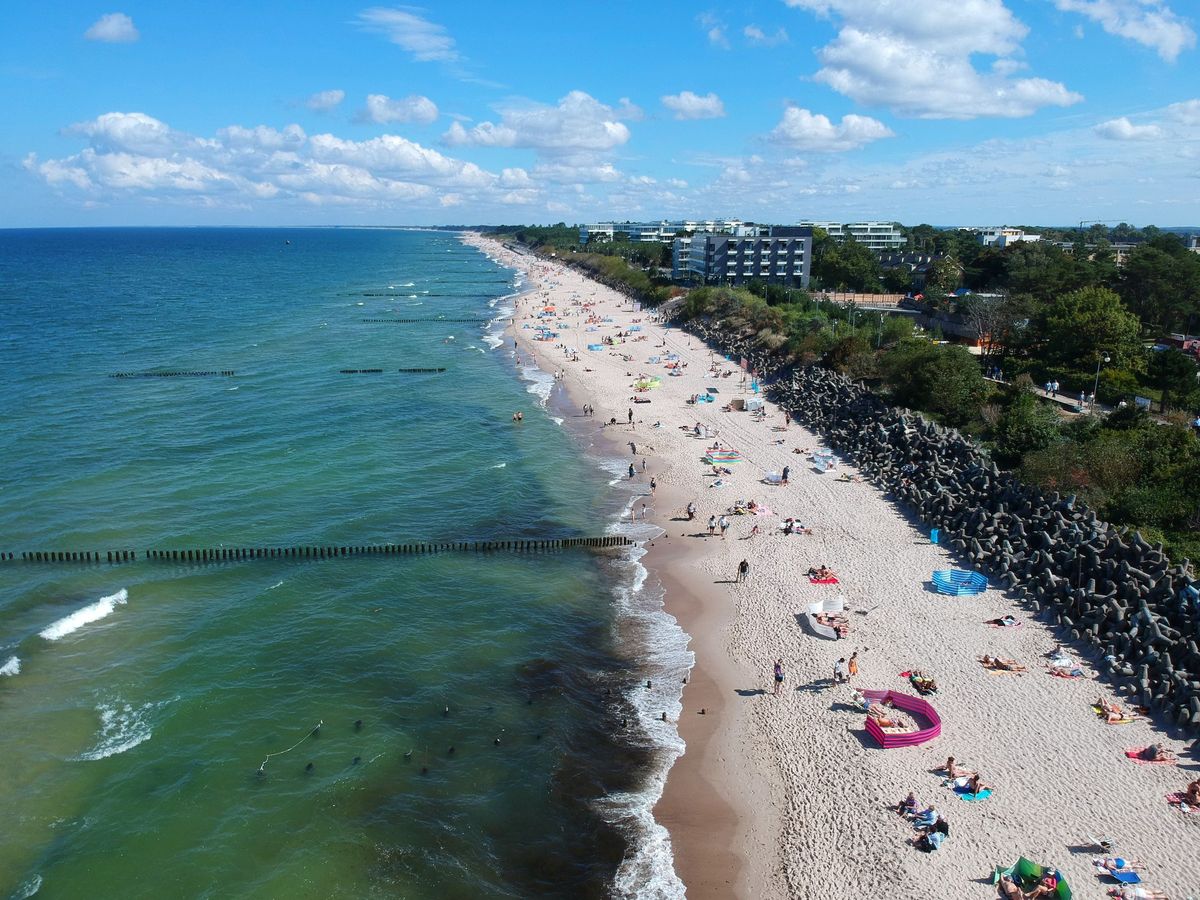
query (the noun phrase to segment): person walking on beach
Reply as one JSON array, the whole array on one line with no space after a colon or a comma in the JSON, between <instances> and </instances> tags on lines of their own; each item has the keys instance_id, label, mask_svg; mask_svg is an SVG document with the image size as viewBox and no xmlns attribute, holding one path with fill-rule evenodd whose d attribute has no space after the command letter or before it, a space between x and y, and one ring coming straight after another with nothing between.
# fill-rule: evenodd
<instances>
[{"instance_id":1,"label":"person walking on beach","mask_svg":"<svg viewBox=\"0 0 1200 900\"><path fill-rule=\"evenodd\" d=\"M631 462L628 469L628 478L633 479L636 473L634 464Z\"/></svg>"},{"instance_id":2,"label":"person walking on beach","mask_svg":"<svg viewBox=\"0 0 1200 900\"><path fill-rule=\"evenodd\" d=\"M708 525L709 537L715 534L717 523L717 519L715 515L710 515L710 519L708 521Z\"/></svg>"},{"instance_id":3,"label":"person walking on beach","mask_svg":"<svg viewBox=\"0 0 1200 900\"><path fill-rule=\"evenodd\" d=\"M633 412L632 408L629 408L627 413L628 417L628 423L631 424L633 423Z\"/></svg>"},{"instance_id":4,"label":"person walking on beach","mask_svg":"<svg viewBox=\"0 0 1200 900\"><path fill-rule=\"evenodd\" d=\"M852 678L858 675L859 671L857 657L857 651L854 651L848 661L848 678Z\"/></svg>"},{"instance_id":5,"label":"person walking on beach","mask_svg":"<svg viewBox=\"0 0 1200 900\"><path fill-rule=\"evenodd\" d=\"M790 472L790 466L785 465L782 472L781 480L781 484L786 486L788 483Z\"/></svg>"},{"instance_id":6,"label":"person walking on beach","mask_svg":"<svg viewBox=\"0 0 1200 900\"><path fill-rule=\"evenodd\" d=\"M688 521L693 521L695 517L696 507L694 501L689 501L686 508L686 513Z\"/></svg>"},{"instance_id":7,"label":"person walking on beach","mask_svg":"<svg viewBox=\"0 0 1200 900\"><path fill-rule=\"evenodd\" d=\"M729 524L727 517L723 514L719 520L720 531L722 539L725 539Z\"/></svg>"},{"instance_id":8,"label":"person walking on beach","mask_svg":"<svg viewBox=\"0 0 1200 900\"><path fill-rule=\"evenodd\" d=\"M656 492L657 484L656 478L652 477L650 484L651 493L652 495Z\"/></svg>"},{"instance_id":9,"label":"person walking on beach","mask_svg":"<svg viewBox=\"0 0 1200 900\"><path fill-rule=\"evenodd\" d=\"M781 658L776 660L773 667L774 687L774 696L780 696L784 680L783 661Z\"/></svg>"},{"instance_id":10,"label":"person walking on beach","mask_svg":"<svg viewBox=\"0 0 1200 900\"><path fill-rule=\"evenodd\" d=\"M739 563L737 570L737 574L735 582L745 582L748 578L750 567L748 560L744 559Z\"/></svg>"},{"instance_id":11,"label":"person walking on beach","mask_svg":"<svg viewBox=\"0 0 1200 900\"><path fill-rule=\"evenodd\" d=\"M834 682L839 684L847 681L847 660L843 657L838 660L834 667Z\"/></svg>"}]
</instances>

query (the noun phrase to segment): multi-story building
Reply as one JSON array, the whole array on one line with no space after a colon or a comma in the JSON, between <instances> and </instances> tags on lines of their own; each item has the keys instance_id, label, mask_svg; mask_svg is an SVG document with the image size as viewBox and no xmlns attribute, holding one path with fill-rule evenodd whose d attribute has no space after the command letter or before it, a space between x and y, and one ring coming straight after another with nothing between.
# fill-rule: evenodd
<instances>
[{"instance_id":1,"label":"multi-story building","mask_svg":"<svg viewBox=\"0 0 1200 900\"><path fill-rule=\"evenodd\" d=\"M979 229L979 240L981 244L1001 249L1011 244L1022 242L1035 242L1041 240L1041 235L1025 233L1021 229L1005 226L995 227L993 226Z\"/></svg>"},{"instance_id":2,"label":"multi-story building","mask_svg":"<svg viewBox=\"0 0 1200 900\"><path fill-rule=\"evenodd\" d=\"M1114 263L1119 267L1124 265L1129 255L1140 245L1135 243L1117 242L1106 245L1112 256ZM1074 242L1052 242L1064 252L1074 254L1076 246ZM1089 259L1093 258L1099 245L1089 243L1084 246Z\"/></svg>"},{"instance_id":3,"label":"multi-story building","mask_svg":"<svg viewBox=\"0 0 1200 900\"><path fill-rule=\"evenodd\" d=\"M754 281L803 288L808 287L811 265L812 233L809 227L772 227L766 236L741 236L725 234L696 234L674 240L673 275L676 280L705 284L744 284Z\"/></svg>"},{"instance_id":4,"label":"multi-story building","mask_svg":"<svg viewBox=\"0 0 1200 900\"><path fill-rule=\"evenodd\" d=\"M738 236L757 236L762 230L759 226L739 220L717 220L687 220L651 222L611 222L597 223L580 226L580 244L585 245L592 240L604 240L611 241L622 235L633 243L668 243L681 234L694 233L732 234Z\"/></svg>"},{"instance_id":5,"label":"multi-story building","mask_svg":"<svg viewBox=\"0 0 1200 900\"><path fill-rule=\"evenodd\" d=\"M906 239L901 229L896 223L884 222L868 222L846 223L811 221L803 221L797 224L803 227L820 228L836 241L842 242L850 237L874 252L885 252L898 250L905 245Z\"/></svg>"}]
</instances>

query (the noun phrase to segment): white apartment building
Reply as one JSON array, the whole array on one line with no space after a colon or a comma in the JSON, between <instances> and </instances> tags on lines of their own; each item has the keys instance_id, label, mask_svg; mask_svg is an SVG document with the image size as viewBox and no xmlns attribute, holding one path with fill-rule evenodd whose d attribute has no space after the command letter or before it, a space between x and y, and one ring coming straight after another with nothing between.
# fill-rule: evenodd
<instances>
[{"instance_id":1,"label":"white apartment building","mask_svg":"<svg viewBox=\"0 0 1200 900\"><path fill-rule=\"evenodd\" d=\"M1025 233L1020 229L1006 226L994 227L979 228L979 242L985 246L992 246L998 249L1002 249L1010 244L1022 242L1035 242L1041 240L1041 235Z\"/></svg>"},{"instance_id":2,"label":"white apartment building","mask_svg":"<svg viewBox=\"0 0 1200 900\"><path fill-rule=\"evenodd\" d=\"M808 286L810 273L812 244L811 229L804 227L773 227L769 235L741 236L722 234L700 234L675 238L673 259L673 279L704 284L744 284L754 281L804 288Z\"/></svg>"},{"instance_id":3,"label":"white apartment building","mask_svg":"<svg viewBox=\"0 0 1200 900\"><path fill-rule=\"evenodd\" d=\"M899 226L895 223L871 221L867 222L843 223L824 221L802 221L797 224L803 227L822 228L830 237L839 242L845 241L847 237L853 237L856 242L862 244L874 252L892 252L905 246L906 240Z\"/></svg>"},{"instance_id":4,"label":"white apartment building","mask_svg":"<svg viewBox=\"0 0 1200 900\"><path fill-rule=\"evenodd\" d=\"M715 220L686 220L650 222L603 222L580 226L580 244L585 245L593 239L613 241L617 235L625 235L630 242L669 243L682 233L730 234L737 236L757 236L762 230L759 226L736 220Z\"/></svg>"}]
</instances>

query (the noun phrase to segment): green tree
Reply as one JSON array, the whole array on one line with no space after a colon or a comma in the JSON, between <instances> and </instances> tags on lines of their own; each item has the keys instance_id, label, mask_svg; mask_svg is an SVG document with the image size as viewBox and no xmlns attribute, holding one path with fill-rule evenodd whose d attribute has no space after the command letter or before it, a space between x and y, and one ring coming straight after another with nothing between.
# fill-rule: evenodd
<instances>
[{"instance_id":1,"label":"green tree","mask_svg":"<svg viewBox=\"0 0 1200 900\"><path fill-rule=\"evenodd\" d=\"M1161 391L1160 409L1164 411L1172 405L1172 399L1185 400L1196 390L1198 370L1196 364L1186 355L1177 349L1169 349L1151 354L1147 369L1147 373L1156 387Z\"/></svg>"},{"instance_id":2,"label":"green tree","mask_svg":"<svg viewBox=\"0 0 1200 900\"><path fill-rule=\"evenodd\" d=\"M1200 309L1200 255L1190 253L1174 235L1163 235L1133 251L1126 261L1120 280L1120 291L1128 306L1147 324L1164 331L1183 327L1195 318Z\"/></svg>"},{"instance_id":3,"label":"green tree","mask_svg":"<svg viewBox=\"0 0 1200 900\"><path fill-rule=\"evenodd\" d=\"M986 394L986 387L977 360L962 346L933 344L927 341L912 340L902 342L882 357L880 367L895 400L902 405L934 413L953 426L965 425L977 416Z\"/></svg>"},{"instance_id":4,"label":"green tree","mask_svg":"<svg viewBox=\"0 0 1200 900\"><path fill-rule=\"evenodd\" d=\"M863 292L878 292L880 288L880 267L875 255L865 246L850 237L840 244L829 240L823 243L820 255L814 254L813 274L819 279L824 289Z\"/></svg>"},{"instance_id":5,"label":"green tree","mask_svg":"<svg viewBox=\"0 0 1200 900\"><path fill-rule=\"evenodd\" d=\"M1061 418L1051 405L1040 400L1030 389L1016 389L1016 393L1005 408L996 425L995 440L998 461L1005 465L1017 464L1026 453L1043 450L1061 440Z\"/></svg>"},{"instance_id":6,"label":"green tree","mask_svg":"<svg viewBox=\"0 0 1200 900\"><path fill-rule=\"evenodd\" d=\"M1127 311L1117 293L1104 288L1090 287L1067 293L1045 307L1038 324L1038 335L1041 340L1041 357L1048 363L1076 373L1091 372L1105 353L1110 357L1109 365L1118 368L1135 368L1141 359L1140 325L1136 317Z\"/></svg>"}]
</instances>

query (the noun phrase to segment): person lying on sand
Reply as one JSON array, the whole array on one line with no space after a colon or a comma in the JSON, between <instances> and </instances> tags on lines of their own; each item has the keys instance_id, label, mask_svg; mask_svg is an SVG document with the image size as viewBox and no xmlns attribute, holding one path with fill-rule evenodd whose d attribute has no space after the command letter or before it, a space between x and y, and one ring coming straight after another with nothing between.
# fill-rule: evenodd
<instances>
[{"instance_id":1,"label":"person lying on sand","mask_svg":"<svg viewBox=\"0 0 1200 900\"><path fill-rule=\"evenodd\" d=\"M952 779L977 775L976 771L967 769L957 765L956 759L951 755L941 769L945 772L948 778Z\"/></svg>"},{"instance_id":2,"label":"person lying on sand","mask_svg":"<svg viewBox=\"0 0 1200 900\"><path fill-rule=\"evenodd\" d=\"M1188 784L1185 790L1184 802L1191 806L1200 806L1200 778Z\"/></svg>"},{"instance_id":3,"label":"person lying on sand","mask_svg":"<svg viewBox=\"0 0 1200 900\"><path fill-rule=\"evenodd\" d=\"M1013 627L1020 623L1011 615L1006 615L997 619L988 620L986 624L1004 627Z\"/></svg>"},{"instance_id":4,"label":"person lying on sand","mask_svg":"<svg viewBox=\"0 0 1200 900\"><path fill-rule=\"evenodd\" d=\"M810 568L806 573L809 578L824 579L836 577L834 572L823 564L816 568Z\"/></svg>"},{"instance_id":5,"label":"person lying on sand","mask_svg":"<svg viewBox=\"0 0 1200 900\"><path fill-rule=\"evenodd\" d=\"M979 659L986 669L987 668L999 671L1024 672L1028 670L1014 660L985 655Z\"/></svg>"},{"instance_id":6,"label":"person lying on sand","mask_svg":"<svg viewBox=\"0 0 1200 900\"><path fill-rule=\"evenodd\" d=\"M1059 677L1071 679L1080 678L1085 676L1084 670L1076 665L1069 666L1057 665L1047 666L1049 674Z\"/></svg>"},{"instance_id":7,"label":"person lying on sand","mask_svg":"<svg viewBox=\"0 0 1200 900\"><path fill-rule=\"evenodd\" d=\"M927 676L918 672L914 672L910 677L910 682L918 693L924 695L932 694L937 692L938 688L936 681L933 677Z\"/></svg>"},{"instance_id":8,"label":"person lying on sand","mask_svg":"<svg viewBox=\"0 0 1200 900\"><path fill-rule=\"evenodd\" d=\"M809 535L813 534L813 529L806 526L793 518L790 517L785 519L780 526L780 530L786 535L790 535L794 533Z\"/></svg>"},{"instance_id":9,"label":"person lying on sand","mask_svg":"<svg viewBox=\"0 0 1200 900\"><path fill-rule=\"evenodd\" d=\"M1123 710L1118 704L1107 701L1102 697L1099 697L1093 706L1099 707L1108 724L1113 724L1118 723L1124 720L1126 716Z\"/></svg>"},{"instance_id":10,"label":"person lying on sand","mask_svg":"<svg viewBox=\"0 0 1200 900\"><path fill-rule=\"evenodd\" d=\"M1095 867L1104 869L1110 872L1120 872L1140 869L1144 866L1140 861L1118 857L1093 857L1092 862Z\"/></svg>"},{"instance_id":11,"label":"person lying on sand","mask_svg":"<svg viewBox=\"0 0 1200 900\"><path fill-rule=\"evenodd\" d=\"M1114 887L1109 889L1108 896L1122 900L1170 900L1169 895L1159 889L1151 888L1140 885L1129 885L1131 886Z\"/></svg>"},{"instance_id":12,"label":"person lying on sand","mask_svg":"<svg viewBox=\"0 0 1200 900\"><path fill-rule=\"evenodd\" d=\"M1174 754L1164 749L1159 744L1152 744L1145 747L1138 755L1139 759L1149 762L1173 762L1178 760Z\"/></svg>"}]
</instances>

